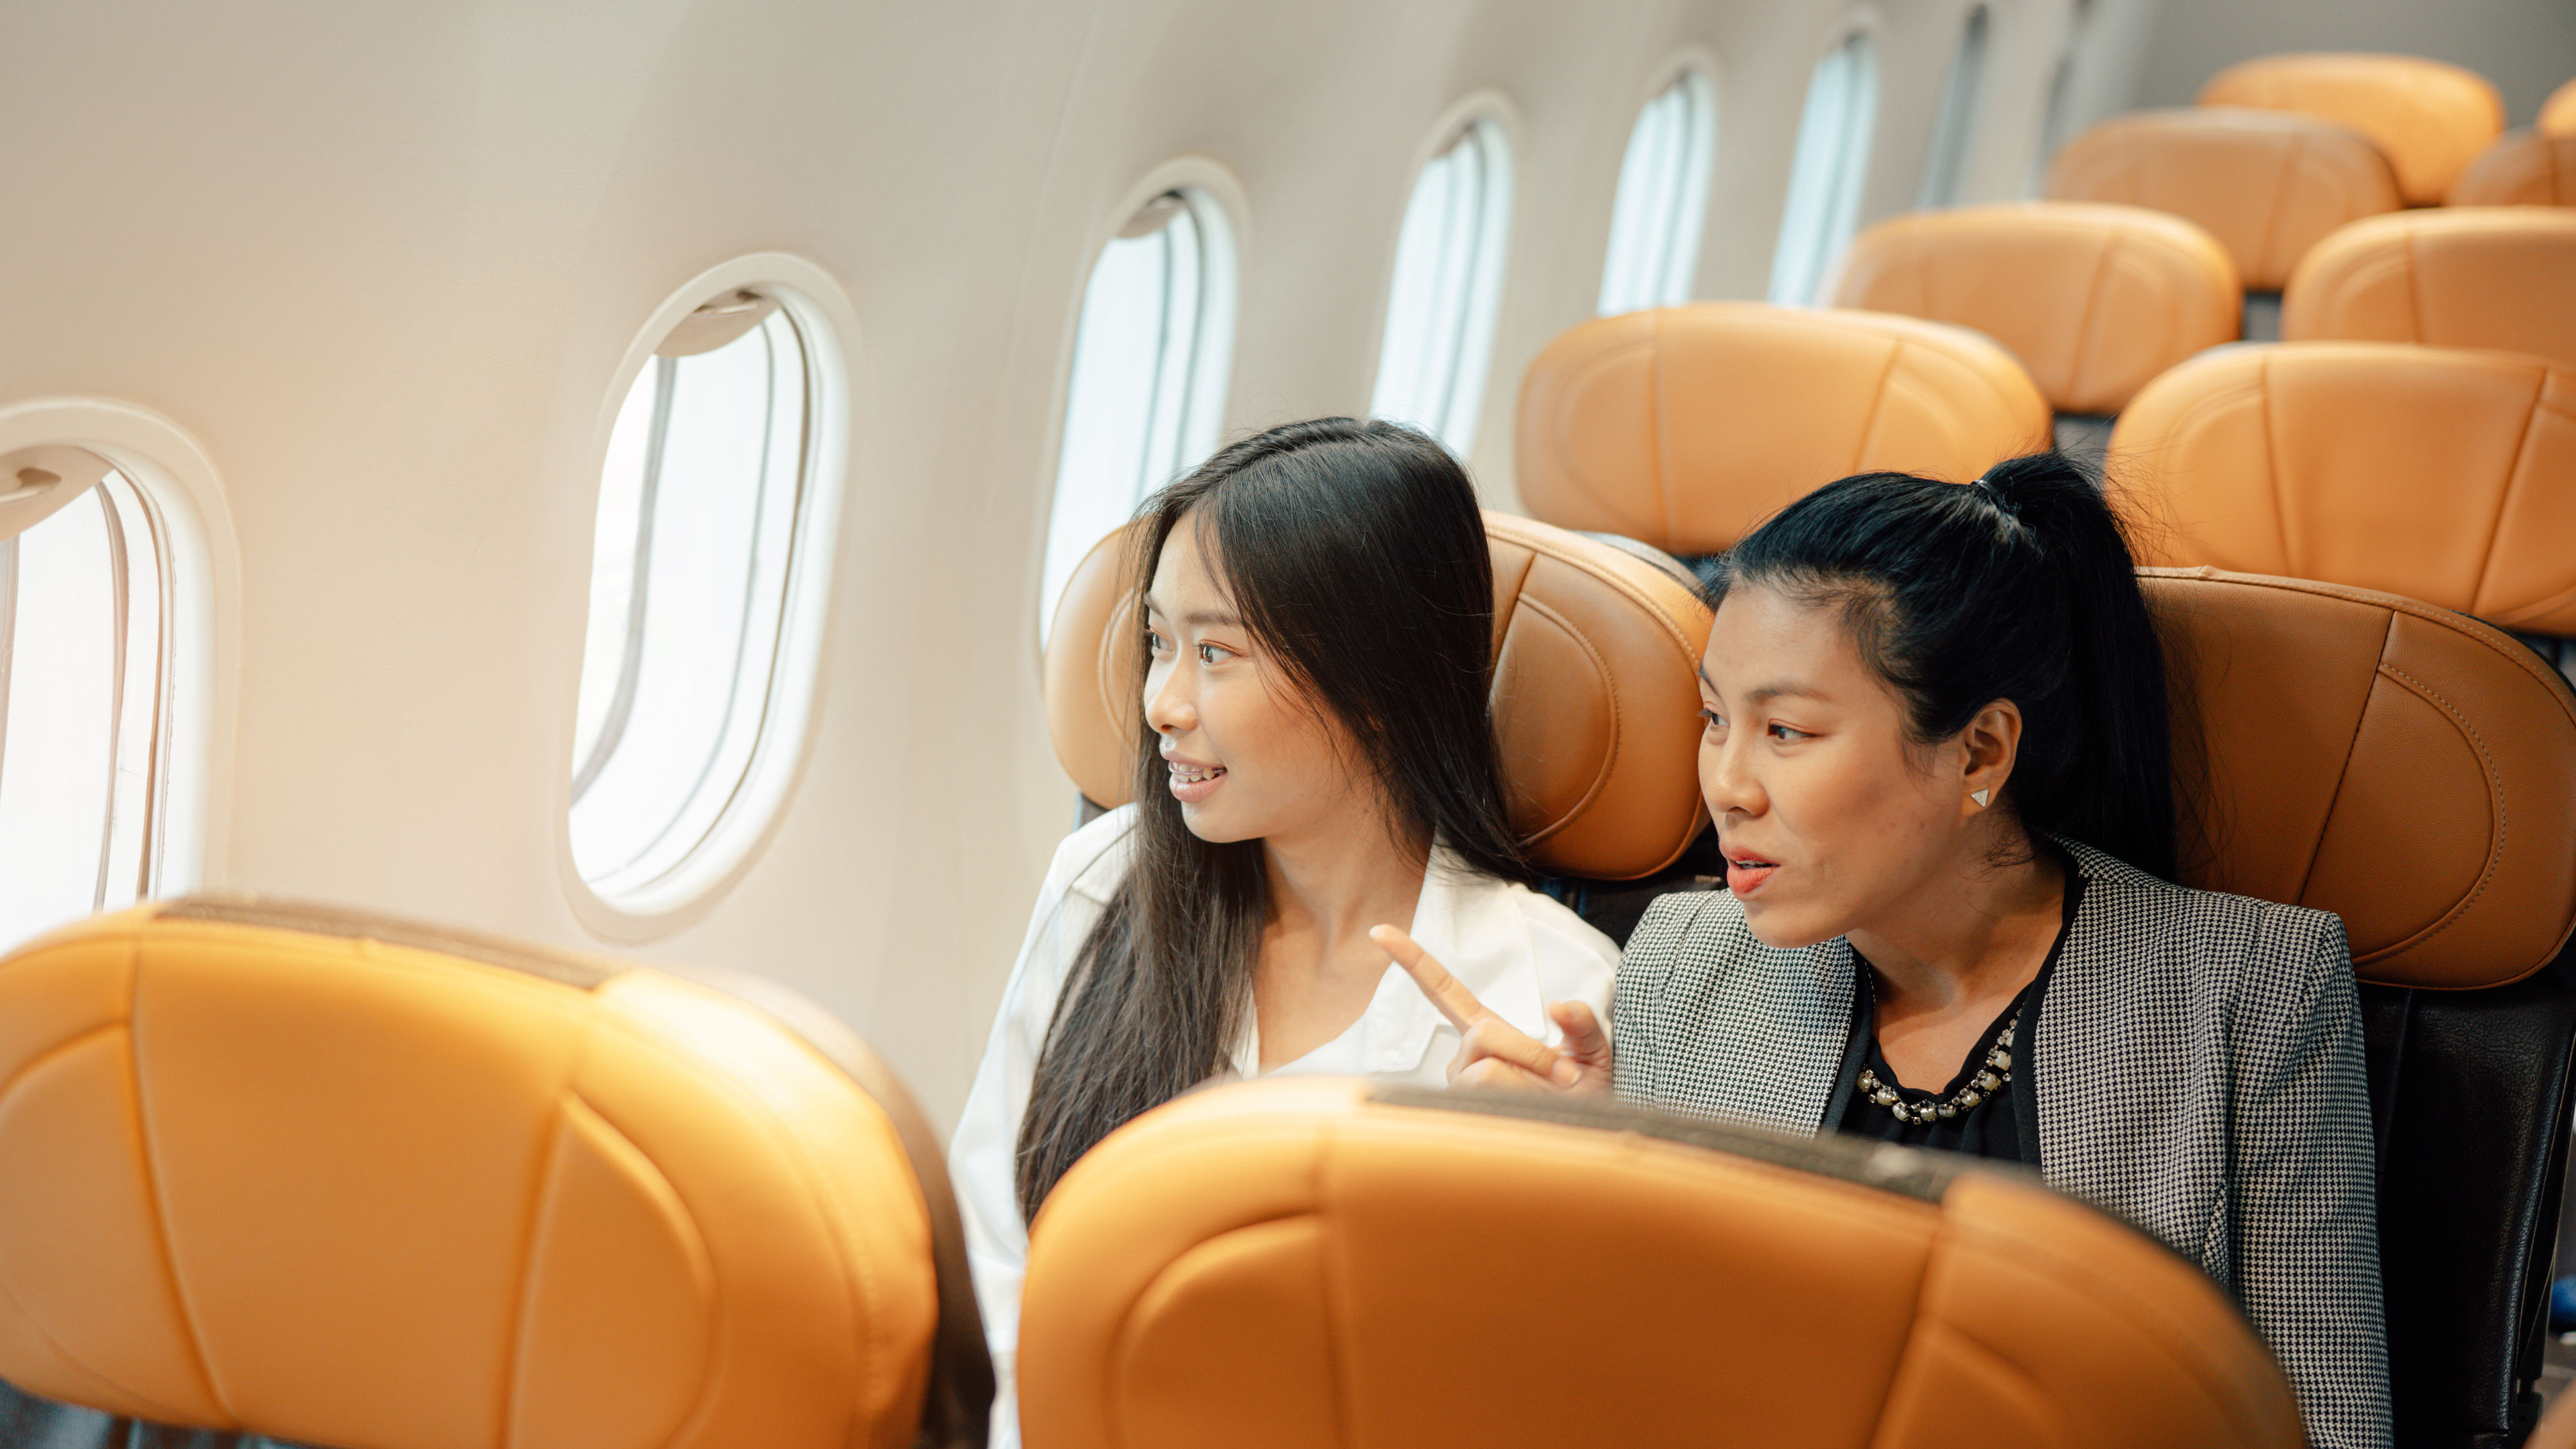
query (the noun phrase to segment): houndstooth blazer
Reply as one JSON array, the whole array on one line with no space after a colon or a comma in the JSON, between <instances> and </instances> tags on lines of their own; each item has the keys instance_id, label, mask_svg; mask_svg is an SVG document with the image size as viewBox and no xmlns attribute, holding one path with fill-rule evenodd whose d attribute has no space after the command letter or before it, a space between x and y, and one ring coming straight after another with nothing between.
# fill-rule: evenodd
<instances>
[{"instance_id":1,"label":"houndstooth blazer","mask_svg":"<svg viewBox=\"0 0 2576 1449\"><path fill-rule=\"evenodd\" d=\"M2040 1174L2051 1188L2117 1213L2195 1261L2238 1302L2293 1384L2313 1445L2381 1449L2392 1439L2375 1216L2373 1137L2354 984L2342 922L2331 914L2169 885L2087 847L2068 845L2085 887L2042 1002L2025 1074L2036 1109ZM1650 908L1626 947L1615 998L1617 1091L1630 1100L1706 1117L1813 1133L1838 1120L1848 1098L1855 955L1845 938L1795 950L1767 948L1752 936L1736 898L1721 891L1663 896Z\"/></svg>"}]
</instances>

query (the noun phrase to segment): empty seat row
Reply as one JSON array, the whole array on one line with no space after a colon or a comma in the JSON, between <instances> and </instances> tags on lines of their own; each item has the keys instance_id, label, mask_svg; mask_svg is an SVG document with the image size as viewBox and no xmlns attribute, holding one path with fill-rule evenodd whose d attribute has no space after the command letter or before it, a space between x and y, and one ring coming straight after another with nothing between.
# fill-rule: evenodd
<instances>
[{"instance_id":1,"label":"empty seat row","mask_svg":"<svg viewBox=\"0 0 2576 1449\"><path fill-rule=\"evenodd\" d=\"M2052 161L2042 194L2050 199L2122 203L2171 212L2205 227L2228 252L2249 295L2249 336L2267 339L2263 295L2283 290L2307 249L2346 223L2412 206L2576 205L2576 82L2570 82L2543 108L2537 129L2501 136L2502 108L2492 86L2466 70L2412 57L2375 55L2292 55L2248 61L2213 78L2194 107L2129 114L2101 123L2068 143Z\"/></svg>"}]
</instances>

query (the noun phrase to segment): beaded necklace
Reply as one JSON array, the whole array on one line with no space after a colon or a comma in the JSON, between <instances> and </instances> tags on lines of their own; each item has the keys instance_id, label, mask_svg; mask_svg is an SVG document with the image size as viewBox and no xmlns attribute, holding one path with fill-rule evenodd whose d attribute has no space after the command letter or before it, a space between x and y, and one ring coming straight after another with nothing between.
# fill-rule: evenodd
<instances>
[{"instance_id":1,"label":"beaded necklace","mask_svg":"<svg viewBox=\"0 0 2576 1449\"><path fill-rule=\"evenodd\" d=\"M1902 1123L1913 1124L1952 1119L1975 1109L2011 1080L2012 1048L2021 1011L2017 1008L1997 1035L1985 1057L1984 1068L1947 1100L1911 1104L1904 1102L1893 1084L1883 1082L1865 1065L1857 1080L1857 1088L1867 1100L1890 1111Z\"/></svg>"}]
</instances>

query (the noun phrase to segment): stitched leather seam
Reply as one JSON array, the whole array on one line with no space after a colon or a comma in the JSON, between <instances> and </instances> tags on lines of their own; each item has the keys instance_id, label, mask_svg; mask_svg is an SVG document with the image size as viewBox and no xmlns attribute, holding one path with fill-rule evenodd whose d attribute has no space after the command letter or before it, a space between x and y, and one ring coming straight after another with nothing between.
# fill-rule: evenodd
<instances>
[{"instance_id":1,"label":"stitched leather seam","mask_svg":"<svg viewBox=\"0 0 2576 1449\"><path fill-rule=\"evenodd\" d=\"M1696 660L1698 650L1691 645L1686 628L1660 602L1619 574L1601 569L1595 560L1566 548L1537 531L1523 532L1509 525L1531 522L1508 515L1488 514L1485 521L1489 533L1499 530L1513 542L1543 556L1562 562L1609 586L1652 614L1664 626L1670 637L1688 659Z\"/></svg>"},{"instance_id":2,"label":"stitched leather seam","mask_svg":"<svg viewBox=\"0 0 2576 1449\"><path fill-rule=\"evenodd\" d=\"M2479 572L2470 594L2471 606L2483 612L2488 579L2493 569L2504 516L2511 506L2517 493L2517 481L2523 478L2544 418L2550 414L2546 401L2549 368L2543 368L2533 386L2533 395L2527 413L2525 429L2506 471L2503 490L2497 502L2482 553Z\"/></svg>"},{"instance_id":3,"label":"stitched leather seam","mask_svg":"<svg viewBox=\"0 0 2576 1449\"><path fill-rule=\"evenodd\" d=\"M2402 597L2358 588L2296 578L2240 573L2207 567L2142 567L2138 571L2142 577L2188 579L2313 594L2354 602L2422 619L2480 645L2535 681L2543 682L2572 725L2576 723L2576 687L2539 659L2533 651L2481 621L2455 611L2445 610Z\"/></svg>"},{"instance_id":4,"label":"stitched leather seam","mask_svg":"<svg viewBox=\"0 0 2576 1449\"><path fill-rule=\"evenodd\" d=\"M1561 627L1582 649L1609 688L1611 720L1610 742L1601 766L1581 797L1555 821L1526 838L1524 845L1534 845L1555 835L1582 816L1596 802L1617 767L1623 735L1620 694L1602 651L1569 619L1540 600L1524 597L1518 604Z\"/></svg>"},{"instance_id":5,"label":"stitched leather seam","mask_svg":"<svg viewBox=\"0 0 2576 1449\"><path fill-rule=\"evenodd\" d=\"M2377 672L2400 683L2444 711L2471 743L2478 756L2487 781L2495 821L2491 843L2480 876L2470 892L2433 923L2401 941L2370 953L2367 959L2374 962L2390 958L2427 941L2456 923L2483 895L2495 877L2510 825L2499 770L2488 744L2470 720L2437 691L2396 666L2382 662Z\"/></svg>"},{"instance_id":6,"label":"stitched leather seam","mask_svg":"<svg viewBox=\"0 0 2576 1449\"><path fill-rule=\"evenodd\" d=\"M2311 842L2309 858L2301 876L2294 901L2304 901L2324 842L2324 825L2330 823L2350 775L2352 761L2357 752L2359 736L2368 716L2369 704L2366 691L2361 712L2356 717L2327 805L2317 838ZM2393 631L2393 617L2383 629L2381 659L2385 659Z\"/></svg>"}]
</instances>

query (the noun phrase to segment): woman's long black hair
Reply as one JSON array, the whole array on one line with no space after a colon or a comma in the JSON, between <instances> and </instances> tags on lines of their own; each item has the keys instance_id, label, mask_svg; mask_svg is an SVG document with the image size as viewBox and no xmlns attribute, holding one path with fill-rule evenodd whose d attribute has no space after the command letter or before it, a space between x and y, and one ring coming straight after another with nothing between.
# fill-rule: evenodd
<instances>
[{"instance_id":1,"label":"woman's long black hair","mask_svg":"<svg viewBox=\"0 0 2576 1449\"><path fill-rule=\"evenodd\" d=\"M1457 461L1425 435L1387 422L1331 418L1288 424L1231 445L1142 505L1129 563L1139 605L1174 528L1194 527L1233 607L1292 690L1341 726L1355 745L1354 788L1380 794L1402 849L1425 860L1435 839L1468 870L1505 879L1525 879L1528 868L1511 826L1490 710L1493 598L1489 549L1472 484ZM1030 1217L1070 1165L1117 1126L1221 1071L1250 1004L1252 976L1271 909L1262 842L1207 843L1188 830L1148 723L1136 742L1132 863L1077 955L1038 1063L1015 1149L1018 1201ZM1133 686L1142 696L1143 650Z\"/></svg>"},{"instance_id":2,"label":"woman's long black hair","mask_svg":"<svg viewBox=\"0 0 2576 1449\"><path fill-rule=\"evenodd\" d=\"M1710 569L1711 604L1736 583L1774 587L1801 601L1840 606L1867 665L1904 700L1918 745L1949 739L1995 699L2011 699L2025 720L2016 762L1999 799L2031 834L2075 839L2169 881L2177 866L2166 664L2121 520L2090 476L2054 451L2006 461L1969 487L1900 473L1847 477L1806 496L1771 517Z\"/></svg>"}]
</instances>

